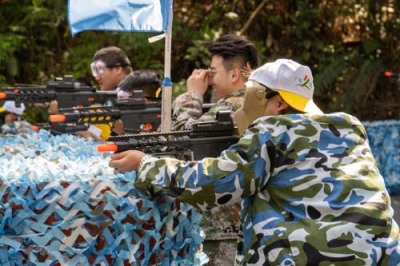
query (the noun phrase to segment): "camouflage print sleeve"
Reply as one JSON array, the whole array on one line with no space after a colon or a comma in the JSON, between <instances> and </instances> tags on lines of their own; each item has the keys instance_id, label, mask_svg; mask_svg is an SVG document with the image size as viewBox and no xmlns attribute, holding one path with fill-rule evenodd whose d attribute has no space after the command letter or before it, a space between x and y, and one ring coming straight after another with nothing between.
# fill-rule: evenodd
<instances>
[{"instance_id":1,"label":"camouflage print sleeve","mask_svg":"<svg viewBox=\"0 0 400 266\"><path fill-rule=\"evenodd\" d=\"M220 100L212 107L208 111L204 113L202 108L203 102L203 98L198 94L194 92L188 92L178 96L174 102L173 109L173 121L172 130L191 130L194 123L201 122L208 122L215 121L217 112L223 110L228 110L235 111L240 108L243 103L244 89L239 90L234 92L228 96Z\"/></svg>"},{"instance_id":2,"label":"camouflage print sleeve","mask_svg":"<svg viewBox=\"0 0 400 266\"><path fill-rule=\"evenodd\" d=\"M172 158L163 158L146 162L139 171L138 177L135 184L136 188L148 194L164 193L177 198L202 210L208 210L217 206L224 205L229 205L239 202L241 197L250 195L256 192L257 188L265 184L271 173L265 173L265 169L269 169L270 161L262 156L258 156L261 150L258 136L249 131L246 135L240 140L238 144L234 145L228 150L224 151L219 158L206 158L197 162L188 162L182 161ZM265 140L269 136L264 136Z\"/></svg>"},{"instance_id":3,"label":"camouflage print sleeve","mask_svg":"<svg viewBox=\"0 0 400 266\"><path fill-rule=\"evenodd\" d=\"M189 125L193 124L203 114L202 110L203 100L203 96L195 92L189 91L178 96L173 103L173 113L172 117L173 121L172 130L183 130L188 129L185 124Z\"/></svg>"}]
</instances>

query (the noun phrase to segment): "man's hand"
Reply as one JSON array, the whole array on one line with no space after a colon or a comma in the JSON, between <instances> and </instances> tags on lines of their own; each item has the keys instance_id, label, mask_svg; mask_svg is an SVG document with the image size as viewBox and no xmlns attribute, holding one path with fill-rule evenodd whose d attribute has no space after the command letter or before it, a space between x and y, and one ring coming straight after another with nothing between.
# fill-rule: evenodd
<instances>
[{"instance_id":1,"label":"man's hand","mask_svg":"<svg viewBox=\"0 0 400 266\"><path fill-rule=\"evenodd\" d=\"M55 101L51 101L48 107L48 113L51 114L58 114L58 102L54 100Z\"/></svg>"},{"instance_id":2,"label":"man's hand","mask_svg":"<svg viewBox=\"0 0 400 266\"><path fill-rule=\"evenodd\" d=\"M143 152L135 150L129 150L111 155L111 159L109 163L109 166L113 168L119 172L122 173L135 170L136 171L138 170L141 160L145 154Z\"/></svg>"},{"instance_id":3,"label":"man's hand","mask_svg":"<svg viewBox=\"0 0 400 266\"><path fill-rule=\"evenodd\" d=\"M209 79L208 74L209 76L208 70L202 69L195 69L190 76L187 81L187 85L188 91L194 91L198 93L203 96L206 92L209 84Z\"/></svg>"}]
</instances>

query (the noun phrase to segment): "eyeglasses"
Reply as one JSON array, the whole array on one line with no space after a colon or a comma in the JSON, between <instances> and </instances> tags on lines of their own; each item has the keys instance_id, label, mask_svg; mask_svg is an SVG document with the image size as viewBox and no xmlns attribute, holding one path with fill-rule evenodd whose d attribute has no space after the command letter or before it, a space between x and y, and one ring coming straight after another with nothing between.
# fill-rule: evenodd
<instances>
[{"instance_id":1,"label":"eyeglasses","mask_svg":"<svg viewBox=\"0 0 400 266\"><path fill-rule=\"evenodd\" d=\"M95 78L96 77L103 75L105 73L105 69L107 68L106 64L102 61L94 61L96 62L92 62L90 66L91 68L92 74Z\"/></svg>"},{"instance_id":2,"label":"eyeglasses","mask_svg":"<svg viewBox=\"0 0 400 266\"><path fill-rule=\"evenodd\" d=\"M127 64L125 65L118 64L114 65L106 65L102 60L99 60L92 62L90 66L91 68L92 74L95 78L96 77L103 75L105 73L105 69L108 68L120 67L124 67L128 66Z\"/></svg>"}]
</instances>

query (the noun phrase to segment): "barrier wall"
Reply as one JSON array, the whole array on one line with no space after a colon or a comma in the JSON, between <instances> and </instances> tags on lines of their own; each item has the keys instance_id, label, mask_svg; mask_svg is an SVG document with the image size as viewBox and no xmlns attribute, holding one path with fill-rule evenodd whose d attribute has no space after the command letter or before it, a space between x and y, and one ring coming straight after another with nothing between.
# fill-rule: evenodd
<instances>
[{"instance_id":1,"label":"barrier wall","mask_svg":"<svg viewBox=\"0 0 400 266\"><path fill-rule=\"evenodd\" d=\"M385 121L363 122L366 129L372 151L377 161L381 173L384 178L386 186L390 194L396 194L400 193L400 121L396 120L389 120Z\"/></svg>"},{"instance_id":2,"label":"barrier wall","mask_svg":"<svg viewBox=\"0 0 400 266\"><path fill-rule=\"evenodd\" d=\"M38 133L12 135L0 137L0 265L161 265L193 265L194 256L201 242L199 222L202 216L189 206L166 198L150 199L138 194L133 185L135 175L131 173L126 175L114 174L108 166L108 156L97 152L97 144L71 135L52 136L45 130Z\"/></svg>"}]
</instances>

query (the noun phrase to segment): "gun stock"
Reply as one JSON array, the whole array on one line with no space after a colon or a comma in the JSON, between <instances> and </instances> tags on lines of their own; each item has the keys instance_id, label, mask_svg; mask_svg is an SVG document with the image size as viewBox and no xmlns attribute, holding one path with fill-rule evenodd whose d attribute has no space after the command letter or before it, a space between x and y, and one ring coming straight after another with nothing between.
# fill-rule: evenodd
<instances>
[{"instance_id":1,"label":"gun stock","mask_svg":"<svg viewBox=\"0 0 400 266\"><path fill-rule=\"evenodd\" d=\"M225 149L237 142L238 138L229 110L217 113L217 121L211 122L206 122L198 123L193 125L193 130L189 131L155 132L122 135L109 138L107 143L98 145L98 152L120 152L133 149L138 150L158 156L169 156L189 160L199 160L205 157L217 157Z\"/></svg>"}]
</instances>

